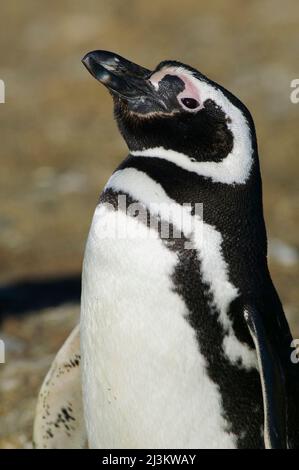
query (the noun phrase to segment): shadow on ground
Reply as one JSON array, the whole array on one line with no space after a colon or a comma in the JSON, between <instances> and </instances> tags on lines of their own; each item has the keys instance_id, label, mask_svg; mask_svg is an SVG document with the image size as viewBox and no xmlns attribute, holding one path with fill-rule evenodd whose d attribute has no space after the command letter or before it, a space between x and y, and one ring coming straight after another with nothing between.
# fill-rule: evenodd
<instances>
[{"instance_id":1,"label":"shadow on ground","mask_svg":"<svg viewBox=\"0 0 299 470\"><path fill-rule=\"evenodd\" d=\"M81 287L81 276L79 274L75 275L67 276L56 278L36 279L22 280L0 287L0 319L12 314L24 314L28 312L36 312L48 308L54 308L66 303L76 303L80 301Z\"/></svg>"}]
</instances>

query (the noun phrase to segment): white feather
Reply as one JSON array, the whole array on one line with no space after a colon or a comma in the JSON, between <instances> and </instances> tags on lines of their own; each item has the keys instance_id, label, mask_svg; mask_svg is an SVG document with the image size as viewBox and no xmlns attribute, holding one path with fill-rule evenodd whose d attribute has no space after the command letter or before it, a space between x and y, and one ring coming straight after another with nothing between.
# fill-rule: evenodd
<instances>
[{"instance_id":1,"label":"white feather","mask_svg":"<svg viewBox=\"0 0 299 470\"><path fill-rule=\"evenodd\" d=\"M204 356L200 354L194 331L185 318L187 312L185 304L179 295L173 292L171 275L177 262L176 254L167 249L160 240L148 236L149 229L142 223L143 239L118 239L117 243L109 238L101 238L101 225L117 224L134 225L140 222L119 211L115 212L104 208L99 219L99 211L95 213L88 241L84 260L81 321L83 388L86 421L90 448L232 448L236 446L236 437L226 430L227 424L222 416L221 399L217 385L208 378Z\"/></svg>"}]
</instances>

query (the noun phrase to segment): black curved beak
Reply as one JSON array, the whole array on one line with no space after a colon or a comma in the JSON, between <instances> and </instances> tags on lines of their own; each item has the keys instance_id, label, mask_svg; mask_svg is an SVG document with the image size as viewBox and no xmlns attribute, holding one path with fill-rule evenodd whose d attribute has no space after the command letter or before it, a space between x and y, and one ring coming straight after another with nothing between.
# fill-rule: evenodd
<instances>
[{"instance_id":1,"label":"black curved beak","mask_svg":"<svg viewBox=\"0 0 299 470\"><path fill-rule=\"evenodd\" d=\"M112 52L98 50L87 53L83 58L82 62L93 77L102 83L114 94L116 94L128 100L134 100L153 93L154 90L152 84L148 81L151 71L132 62Z\"/></svg>"}]
</instances>

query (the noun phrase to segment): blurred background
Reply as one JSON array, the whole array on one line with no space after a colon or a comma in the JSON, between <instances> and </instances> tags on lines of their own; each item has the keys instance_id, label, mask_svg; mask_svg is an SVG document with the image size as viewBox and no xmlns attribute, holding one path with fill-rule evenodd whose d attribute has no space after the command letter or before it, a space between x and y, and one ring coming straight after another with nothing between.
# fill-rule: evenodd
<instances>
[{"instance_id":1,"label":"blurred background","mask_svg":"<svg viewBox=\"0 0 299 470\"><path fill-rule=\"evenodd\" d=\"M0 337L6 343L6 364L0 364L0 448L30 447L33 416L38 390L55 353L78 320L80 289L80 273L85 241L99 193L113 170L127 153L113 120L111 99L106 90L95 81L82 66L80 59L88 51L94 49L109 49L151 69L163 59L178 59L195 67L239 96L251 110L256 124L264 186L264 204L270 247L270 268L288 317L294 337L299 338L299 291L298 287L299 257L298 211L299 205L299 106L290 101L291 81L299 77L299 6L297 0L257 0L249 2L216 0L153 1L97 0L54 0L41 2L37 0L2 0L0 24L0 78L6 83L6 104L0 104L0 312Z\"/></svg>"}]
</instances>

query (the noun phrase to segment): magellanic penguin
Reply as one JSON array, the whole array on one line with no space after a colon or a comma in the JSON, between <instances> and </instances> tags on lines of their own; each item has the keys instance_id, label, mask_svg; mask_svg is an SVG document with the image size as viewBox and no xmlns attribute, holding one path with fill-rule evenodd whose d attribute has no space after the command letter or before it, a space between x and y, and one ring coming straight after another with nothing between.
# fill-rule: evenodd
<instances>
[{"instance_id":1,"label":"magellanic penguin","mask_svg":"<svg viewBox=\"0 0 299 470\"><path fill-rule=\"evenodd\" d=\"M79 398L70 402L82 418L70 422L74 429L65 434L64 445L72 447L85 440L85 421L89 448L293 448L299 445L299 415L298 410L299 366L291 361L291 334L267 267L267 244L262 205L262 189L254 124L248 109L232 94L191 67L175 61L164 61L151 71L110 52L93 50L82 61L92 75L108 88L113 98L116 121L130 153L112 175L102 193L94 215L86 247L83 270L80 334L82 360L83 414ZM55 440L55 413L66 404L72 385L66 385L64 394L57 393L55 383L49 395L56 398L53 414L42 423L39 412L35 426L35 439L37 446L51 447L62 446L61 435ZM65 346L59 354L66 359L60 368L69 363L69 347Z\"/></svg>"}]
</instances>

